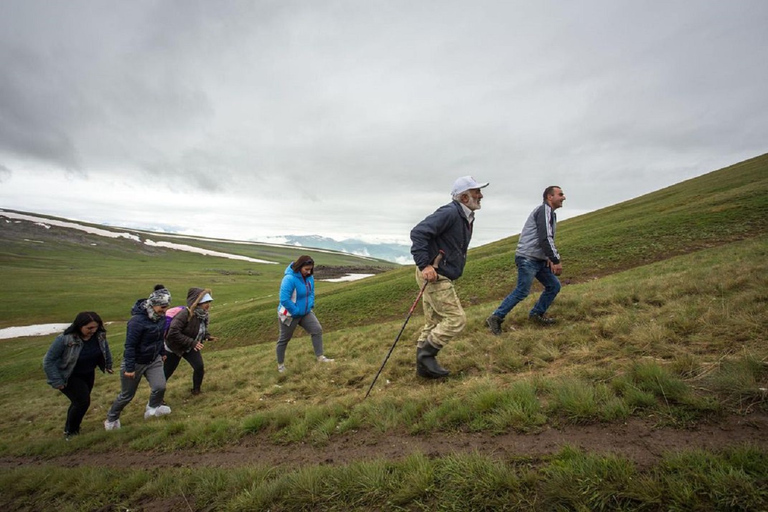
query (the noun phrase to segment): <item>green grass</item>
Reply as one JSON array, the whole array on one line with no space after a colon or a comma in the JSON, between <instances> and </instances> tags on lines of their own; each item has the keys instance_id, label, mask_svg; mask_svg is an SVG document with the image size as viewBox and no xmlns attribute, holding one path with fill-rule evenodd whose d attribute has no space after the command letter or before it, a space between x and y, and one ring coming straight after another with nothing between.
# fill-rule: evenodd
<instances>
[{"instance_id":1,"label":"green grass","mask_svg":"<svg viewBox=\"0 0 768 512\"><path fill-rule=\"evenodd\" d=\"M270 432L276 441L322 443L345 425L382 432L405 429L417 434L432 431L534 431L549 421L577 423L625 419L629 414L660 413L681 424L715 413L766 409L763 391L766 381L765 308L756 300L766 285L766 236L675 258L581 285L566 287L558 299L560 325L546 330L525 323L497 338L487 333L482 322L491 305L468 306L469 325L464 336L441 354L441 361L458 375L444 383L415 386L413 342L419 321L410 322L367 402L361 400L401 322L331 332L325 336L326 352L337 359L331 366L314 364L307 336L297 338L288 346L287 374L276 374L272 344L230 348L206 347L206 392L183 411L187 418L183 436L172 429L155 431L141 420L141 407L128 407L123 424L140 423L151 440L124 440L139 451L159 443L168 449L195 446L221 446L254 432ZM8 453L44 453L57 441L50 436L60 428L61 397L45 389L39 362L51 337L1 341L0 397L9 414L0 420ZM116 376L98 376L92 415L85 420L94 431L119 387ZM169 383L168 398L171 402L187 396L189 369L184 365ZM117 361L121 358L122 327L109 327L109 338ZM12 400L32 383L39 387L29 408ZM738 271L746 260L753 261L754 278L741 283ZM701 322L701 326L674 332L690 313ZM591 318L580 313L580 308L589 309L589 300L606 311ZM627 283L642 281L646 286L627 291ZM697 295L679 291L695 284ZM688 268L685 280L680 278L679 268ZM33 431L25 428L30 422L39 426ZM227 418L217 425L211 418ZM678 279L675 287L663 286Z\"/></svg>"},{"instance_id":2,"label":"green grass","mask_svg":"<svg viewBox=\"0 0 768 512\"><path fill-rule=\"evenodd\" d=\"M373 460L342 466L310 466L297 469L256 467L227 469L215 468L167 468L154 470L71 468L20 468L12 471L0 469L0 485L5 503L19 510L135 510L149 504L165 510L326 510L330 511L409 510L465 511L470 510L581 510L585 511L604 510L760 510L768 506L768 492L764 484L768 476L768 458L764 451L746 445L717 453L695 452L668 455L656 466L640 469L631 461L617 456L589 454L569 447L535 467L526 460L498 460L477 455L457 455L434 459L418 453L400 461Z\"/></svg>"},{"instance_id":3,"label":"green grass","mask_svg":"<svg viewBox=\"0 0 768 512\"><path fill-rule=\"evenodd\" d=\"M318 283L317 314L323 324L326 353L337 360L331 365L316 365L308 336L297 336L288 346L286 374L276 373L274 358L276 291L291 250L280 265L263 265L164 251L141 253L129 241L112 241L94 249L66 243L40 249L2 235L0 266L7 290L0 303L9 312L0 325L69 321L79 309L96 309L111 321L107 335L117 363L121 360L127 309L160 280L179 298L190 285L214 288L211 329L221 340L205 347L206 377L202 396L189 396L190 368L182 363L167 387L173 414L156 422L143 422L146 384L122 415L123 430L106 433L100 425L119 388L118 377L99 374L81 435L66 444L60 439L67 401L45 384L40 362L53 336L0 340L0 456L50 458L72 454L141 453L220 450L239 443L322 446L342 438L516 433L533 434L551 427L608 423L646 417L659 425L683 429L730 414L768 413L768 347L765 327L768 323L768 156L763 156L620 205L560 223L557 242L566 264L566 283L550 312L560 320L553 328L541 328L524 321L538 290L507 317L502 336L491 336L483 321L514 284L514 237L472 250L466 272L456 285L468 316L468 327L439 357L454 376L443 382L421 382L414 374L415 341L422 319L417 308L369 398L362 400L417 293L412 267L391 270L358 283ZM101 507L239 510L433 510L758 510L767 508L765 445L720 451L667 454L659 465L639 468L629 459L570 450L534 460L501 460L475 455L430 458L416 453L404 460L300 467L163 469L28 468L0 469L0 504L9 509L93 510ZM220 241L203 241L208 247L270 260L254 245L241 250ZM333 255L333 264L352 265L355 258Z\"/></svg>"}]
</instances>

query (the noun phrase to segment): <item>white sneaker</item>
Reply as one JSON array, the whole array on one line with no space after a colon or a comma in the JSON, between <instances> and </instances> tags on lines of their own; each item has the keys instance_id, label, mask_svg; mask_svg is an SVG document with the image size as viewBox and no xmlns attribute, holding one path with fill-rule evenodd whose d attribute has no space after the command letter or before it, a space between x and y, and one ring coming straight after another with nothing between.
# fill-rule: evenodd
<instances>
[{"instance_id":1,"label":"white sneaker","mask_svg":"<svg viewBox=\"0 0 768 512\"><path fill-rule=\"evenodd\" d=\"M279 364L278 367L278 372L281 373L285 372L286 370L286 368L284 364Z\"/></svg>"},{"instance_id":2,"label":"white sneaker","mask_svg":"<svg viewBox=\"0 0 768 512\"><path fill-rule=\"evenodd\" d=\"M323 355L317 357L317 361L320 362L325 363L334 362L334 359L332 359L328 358Z\"/></svg>"},{"instance_id":3,"label":"white sneaker","mask_svg":"<svg viewBox=\"0 0 768 512\"><path fill-rule=\"evenodd\" d=\"M109 421L108 419L104 421L104 426L106 431L116 430L121 428L120 420L118 419L114 421Z\"/></svg>"},{"instance_id":4,"label":"white sneaker","mask_svg":"<svg viewBox=\"0 0 768 512\"><path fill-rule=\"evenodd\" d=\"M157 407L150 407L148 404L146 407L144 416L145 420L154 417L158 417L164 415L171 414L171 408L165 405L161 405Z\"/></svg>"}]
</instances>

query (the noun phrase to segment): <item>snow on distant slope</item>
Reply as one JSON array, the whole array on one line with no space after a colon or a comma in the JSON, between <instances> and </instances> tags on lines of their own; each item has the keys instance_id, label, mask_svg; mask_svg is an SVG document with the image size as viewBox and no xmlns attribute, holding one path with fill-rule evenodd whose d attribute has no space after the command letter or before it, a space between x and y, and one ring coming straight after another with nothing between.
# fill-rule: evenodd
<instances>
[{"instance_id":1,"label":"snow on distant slope","mask_svg":"<svg viewBox=\"0 0 768 512\"><path fill-rule=\"evenodd\" d=\"M209 250L183 244L179 244L163 241L155 242L147 238L144 243L147 245L162 247L196 253L210 256L221 257L237 260L269 264L276 264L277 262L270 261L252 258L244 256Z\"/></svg>"},{"instance_id":2,"label":"snow on distant slope","mask_svg":"<svg viewBox=\"0 0 768 512\"><path fill-rule=\"evenodd\" d=\"M61 221L28 215L20 214L4 211L0 211L0 215L12 219L30 221L48 229L52 226L62 227L84 231L97 235L112 238L126 238L141 242L140 238L136 235L130 233L109 231L104 229L96 228L71 222Z\"/></svg>"},{"instance_id":3,"label":"snow on distant slope","mask_svg":"<svg viewBox=\"0 0 768 512\"><path fill-rule=\"evenodd\" d=\"M42 226L48 229L53 226L75 229L100 236L112 238L125 238L141 242L141 238L138 235L121 231L111 231L75 223L50 219L0 210L0 217L5 217L9 219L29 221ZM149 239L145 239L143 243L150 246L158 246L170 249L196 253L211 256L267 264L277 264L277 262L257 259L239 255L207 250L183 244L177 244L163 241L155 242Z\"/></svg>"}]
</instances>

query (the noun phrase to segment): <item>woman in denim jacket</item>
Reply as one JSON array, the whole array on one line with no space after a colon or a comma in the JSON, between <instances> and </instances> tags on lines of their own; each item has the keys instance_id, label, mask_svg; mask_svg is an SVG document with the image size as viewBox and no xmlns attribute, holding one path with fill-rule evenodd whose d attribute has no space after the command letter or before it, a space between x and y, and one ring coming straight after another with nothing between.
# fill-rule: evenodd
<instances>
[{"instance_id":1,"label":"woman in denim jacket","mask_svg":"<svg viewBox=\"0 0 768 512\"><path fill-rule=\"evenodd\" d=\"M103 322L96 312L80 312L70 326L60 335L56 337L43 359L43 365L48 384L57 389L70 400L64 432L66 438L79 433L82 421L90 405L90 398L95 380L95 368L99 367L102 372L112 373L112 359Z\"/></svg>"}]
</instances>

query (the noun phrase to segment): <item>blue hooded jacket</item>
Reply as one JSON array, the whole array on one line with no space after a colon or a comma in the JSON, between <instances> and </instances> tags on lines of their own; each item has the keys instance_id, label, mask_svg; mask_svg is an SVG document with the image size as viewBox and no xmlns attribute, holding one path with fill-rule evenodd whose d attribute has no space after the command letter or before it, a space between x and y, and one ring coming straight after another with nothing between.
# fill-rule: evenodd
<instances>
[{"instance_id":1,"label":"blue hooded jacket","mask_svg":"<svg viewBox=\"0 0 768 512\"><path fill-rule=\"evenodd\" d=\"M138 299L131 311L132 317L128 322L123 362L125 372L134 372L136 364L148 364L155 360L158 355L166 355L164 344L165 318L161 317L157 322L150 319L145 306L147 299Z\"/></svg>"},{"instance_id":2,"label":"blue hooded jacket","mask_svg":"<svg viewBox=\"0 0 768 512\"><path fill-rule=\"evenodd\" d=\"M279 295L280 303L278 307L278 314L283 315L283 308L291 317L300 317L307 314L313 309L315 300L314 287L314 278L311 274L306 279L302 276L301 271L293 271L291 262L284 272L284 276L282 280Z\"/></svg>"}]
</instances>

